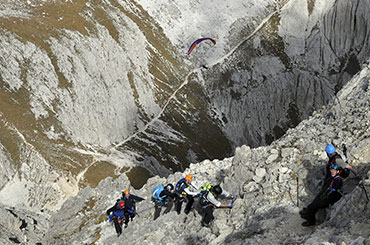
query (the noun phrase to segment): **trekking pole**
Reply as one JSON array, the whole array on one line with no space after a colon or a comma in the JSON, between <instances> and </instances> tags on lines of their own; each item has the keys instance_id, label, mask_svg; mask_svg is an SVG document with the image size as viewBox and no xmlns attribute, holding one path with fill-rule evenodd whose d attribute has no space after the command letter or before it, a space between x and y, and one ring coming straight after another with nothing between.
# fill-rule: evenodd
<instances>
[{"instance_id":1,"label":"trekking pole","mask_svg":"<svg viewBox=\"0 0 370 245\"><path fill-rule=\"evenodd\" d=\"M297 207L299 207L299 180L298 176L296 176L297 186Z\"/></svg>"},{"instance_id":2,"label":"trekking pole","mask_svg":"<svg viewBox=\"0 0 370 245\"><path fill-rule=\"evenodd\" d=\"M292 179L296 179L297 185L297 207L299 207L299 179L297 174L296 173L292 173L291 176Z\"/></svg>"},{"instance_id":3,"label":"trekking pole","mask_svg":"<svg viewBox=\"0 0 370 245\"><path fill-rule=\"evenodd\" d=\"M348 163L347 150L347 148L345 144L343 143L342 145L343 149L343 153L346 159L345 160L346 163Z\"/></svg>"},{"instance_id":4,"label":"trekking pole","mask_svg":"<svg viewBox=\"0 0 370 245\"><path fill-rule=\"evenodd\" d=\"M367 200L369 203L369 199L365 186L364 187L362 180L359 184L359 188L360 186L363 190L365 194Z\"/></svg>"}]
</instances>

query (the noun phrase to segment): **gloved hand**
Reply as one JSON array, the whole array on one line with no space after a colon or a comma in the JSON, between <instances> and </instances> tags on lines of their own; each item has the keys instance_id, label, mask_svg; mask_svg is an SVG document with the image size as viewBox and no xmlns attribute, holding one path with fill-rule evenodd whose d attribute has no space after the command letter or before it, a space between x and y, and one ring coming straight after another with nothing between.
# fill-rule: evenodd
<instances>
[{"instance_id":1,"label":"gloved hand","mask_svg":"<svg viewBox=\"0 0 370 245\"><path fill-rule=\"evenodd\" d=\"M233 208L234 204L232 201L229 205L229 208Z\"/></svg>"},{"instance_id":2,"label":"gloved hand","mask_svg":"<svg viewBox=\"0 0 370 245\"><path fill-rule=\"evenodd\" d=\"M108 214L109 222L112 222L112 217L113 216L109 215Z\"/></svg>"},{"instance_id":3,"label":"gloved hand","mask_svg":"<svg viewBox=\"0 0 370 245\"><path fill-rule=\"evenodd\" d=\"M231 197L232 199L236 199L237 197L237 195L233 195L233 193Z\"/></svg>"}]
</instances>

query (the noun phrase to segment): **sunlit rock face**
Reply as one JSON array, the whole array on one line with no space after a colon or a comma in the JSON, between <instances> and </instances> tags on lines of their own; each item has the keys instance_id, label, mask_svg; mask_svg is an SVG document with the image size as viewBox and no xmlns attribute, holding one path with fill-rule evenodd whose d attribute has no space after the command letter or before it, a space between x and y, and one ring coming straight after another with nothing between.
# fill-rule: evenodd
<instances>
[{"instance_id":1,"label":"sunlit rock face","mask_svg":"<svg viewBox=\"0 0 370 245\"><path fill-rule=\"evenodd\" d=\"M96 188L85 187L77 195L68 199L57 212L49 212L47 216L12 208L0 206L0 213L8 222L0 220L0 240L4 243L17 240L32 243L40 242L44 244L121 244L128 241L132 244L297 244L367 244L369 240L368 217L370 213L370 206L365 193L370 184L370 161L369 140L370 112L366 110L370 105L370 65L364 65L361 71L354 76L337 94L338 99L333 100L326 106L317 111L308 119L301 122L295 128L289 129L285 135L268 146L254 148L244 145L236 149L232 157L219 160L205 160L196 164L192 164L183 172L177 172L165 178L151 177L141 189L132 189L125 174L115 179L110 177L100 182ZM225 189L237 196L232 209L226 208L215 209L214 214L215 218L208 229L201 226L202 213L196 197L194 207L187 216L183 212L179 215L173 210L153 221L154 204L151 200L152 189L159 184L175 183L186 174L193 174L193 182L199 186L208 183L219 184ZM348 148L347 154L349 163L356 168L362 179L363 188L359 185L359 180L351 174L344 182L343 192L346 196L329 208L319 212L317 226L307 228L300 225L304 221L297 212L309 203L320 189L327 159L324 149L329 141L335 145L338 153L342 154L342 143L346 144ZM122 236L118 237L105 212L116 202L125 188L131 189L131 193L147 199L136 204L138 215L124 228ZM219 199L224 203L230 203L229 199Z\"/></svg>"},{"instance_id":2,"label":"sunlit rock face","mask_svg":"<svg viewBox=\"0 0 370 245\"><path fill-rule=\"evenodd\" d=\"M185 169L190 163L208 159L221 159L232 155L235 148L244 144L254 147L269 144L330 100L360 67L369 53L369 21L366 1L256 1L215 4L211 1L193 2L172 1L167 3L159 1L103 1L99 3L87 1L4 1L1 7L0 92L0 128L2 136L0 140L1 174L0 187L4 195L15 188L31 198L17 202L35 208L59 208L65 197L73 195L83 186L96 187L101 180L109 176L116 178L123 173L127 174L133 186L140 187L152 175L166 176L176 171ZM217 44L202 42L189 57L186 52L193 40L205 36L216 38Z\"/></svg>"},{"instance_id":3,"label":"sunlit rock face","mask_svg":"<svg viewBox=\"0 0 370 245\"><path fill-rule=\"evenodd\" d=\"M0 214L0 243L61 244L119 244L113 228L107 221L105 212L121 194L122 189L131 188L134 193L147 199L138 205L139 216L130 225L125 236L133 244L174 244L178 243L201 244L295 244L304 242L361 243L369 236L368 227L362 217L369 217L368 206L361 188L353 186L353 193L344 209L355 214L350 224L346 215L339 213L333 223L324 223L325 229L308 231L300 227L301 219L297 216L296 195L301 206L309 202L320 182L320 167L325 160L322 150L329 141L339 147L344 141L350 146L351 163L363 173L364 183L369 185L369 65L369 5L367 0L231 1L134 1L127 0L93 1L47 1L43 0L17 1L3 0L0 7ZM239 196L232 211L216 210L216 222L211 230L199 227L200 214L190 215L187 223L181 223L184 217L172 212L151 223L153 204L149 201L152 189L158 184L175 183L184 175L178 170L193 174L197 184L218 183ZM200 37L213 37L218 43L202 43L187 57L186 52L192 41Z\"/></svg>"},{"instance_id":4,"label":"sunlit rock face","mask_svg":"<svg viewBox=\"0 0 370 245\"><path fill-rule=\"evenodd\" d=\"M369 28L370 20L366 1L302 1L290 2L273 15L261 30L252 37L244 42L226 59L214 65L212 69L204 70L202 75L211 103L211 108L223 131L236 146L245 143L251 146L265 145L280 137L289 127L294 127L303 119L307 118L312 112L328 102L349 79L360 69L360 65L369 57Z\"/></svg>"}]
</instances>

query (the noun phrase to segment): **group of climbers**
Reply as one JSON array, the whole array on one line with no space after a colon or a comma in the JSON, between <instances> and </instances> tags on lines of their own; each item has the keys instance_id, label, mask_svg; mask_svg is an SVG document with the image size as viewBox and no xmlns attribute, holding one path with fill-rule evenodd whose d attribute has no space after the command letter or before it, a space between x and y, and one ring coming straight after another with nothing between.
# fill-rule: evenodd
<instances>
[{"instance_id":1,"label":"group of climbers","mask_svg":"<svg viewBox=\"0 0 370 245\"><path fill-rule=\"evenodd\" d=\"M326 146L325 150L329 159L326 165L326 174L323 185L320 192L316 196L312 202L306 207L302 209L299 213L302 218L306 220L306 221L302 223L302 226L312 226L316 224L316 214L319 209L326 208L340 200L343 195L343 179L347 178L351 172L356 176L358 176L357 171L342 158L336 151L335 147L331 144Z\"/></svg>"},{"instance_id":2,"label":"group of climbers","mask_svg":"<svg viewBox=\"0 0 370 245\"><path fill-rule=\"evenodd\" d=\"M192 184L193 176L189 174L178 181L175 187L170 183L165 186L160 185L155 187L152 193L152 200L155 204L154 221L159 217L162 207L166 207L164 213L170 212L174 203L176 203L175 208L177 215L181 213L182 204L186 202L184 213L187 215L191 211L195 197L198 197L202 216L201 225L205 227L209 227L212 220L214 219L213 212L215 208L233 208L236 196L229 193L218 185L206 184L200 188L193 183ZM336 151L335 147L331 144L326 146L325 150L329 159L326 165L326 175L323 186L318 194L310 204L299 212L300 216L307 221L302 223L303 226L310 226L315 225L316 221L315 215L319 209L326 208L335 203L343 196L342 188L343 184L343 179L349 176L351 171L357 177L357 171L344 160ZM124 223L126 229L129 220L134 218L136 214L135 203L145 199L131 194L129 190L125 190L122 195L122 198L117 200L116 204L106 211L110 221L114 222L114 224L118 237L122 232L122 223ZM232 199L232 203L224 204L217 200L218 195L223 197Z\"/></svg>"},{"instance_id":3,"label":"group of climbers","mask_svg":"<svg viewBox=\"0 0 370 245\"><path fill-rule=\"evenodd\" d=\"M158 218L160 215L162 207L166 207L164 212L165 214L171 211L173 205L175 202L175 210L179 215L181 212L182 203L187 202L183 213L188 214L192 208L194 203L194 199L198 196L202 215L201 226L210 227L210 222L214 219L213 212L215 208L231 208L233 207L236 196L231 194L224 190L218 185L211 185L209 182L200 188L192 183L193 175L188 174L176 183L176 188L170 183L165 186L162 185L156 186L152 192L152 200L155 205L154 220ZM117 200L114 206L107 210L107 214L111 222L113 222L118 236L120 236L122 232L122 225L124 222L126 229L129 219L134 219L136 212L135 203L144 200L143 198L130 194L130 190L125 190L122 195L122 198ZM220 195L233 199L233 201L229 204L222 204L215 198Z\"/></svg>"},{"instance_id":4,"label":"group of climbers","mask_svg":"<svg viewBox=\"0 0 370 245\"><path fill-rule=\"evenodd\" d=\"M233 208L233 201L229 204L222 204L215 198L219 195L223 195L227 198L231 198L234 200L237 196L227 193L229 192L223 190L219 185L214 185L214 186L209 183L206 184L200 188L193 183L192 182L193 178L191 174L187 174L184 178L180 179L177 183L174 192L171 192L173 185L168 183L167 188L162 188L158 186L152 191L153 197L152 197L156 204L155 209L154 219L158 219L160 211L158 207L167 206L167 207L164 213L168 213L173 205L168 205L168 203L172 203L176 201L175 210L179 215L181 212L182 203L186 202L184 213L188 215L193 206L195 197L199 197L199 203L201 207L201 211L203 218L201 222L202 226L209 227L210 223L213 219L213 210L216 208ZM172 188L168 188L169 186Z\"/></svg>"}]
</instances>

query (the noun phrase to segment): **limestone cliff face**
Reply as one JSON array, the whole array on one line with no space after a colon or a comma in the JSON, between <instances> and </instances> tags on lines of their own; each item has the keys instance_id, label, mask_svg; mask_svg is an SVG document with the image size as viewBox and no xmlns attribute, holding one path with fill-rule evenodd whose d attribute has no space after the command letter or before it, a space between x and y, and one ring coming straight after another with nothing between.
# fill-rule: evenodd
<instances>
[{"instance_id":1,"label":"limestone cliff face","mask_svg":"<svg viewBox=\"0 0 370 245\"><path fill-rule=\"evenodd\" d=\"M289 130L283 137L270 145L253 149L245 145L236 149L234 157L221 160L207 160L197 164L192 164L184 173L178 172L166 178L153 177L139 190L132 189L132 193L147 199L137 204L138 215L128 226L121 237L117 238L112 224L108 222L105 212L121 194L122 189L130 188L127 177L123 174L117 179L107 178L95 188L86 188L80 191L77 196L69 198L58 212L48 212L48 216L23 211L7 207L2 207L1 239L2 243L14 239L28 243L67 244L123 244L129 242L133 244L295 244L340 244L344 242L348 244L368 244L369 240L368 218L370 209L364 190L370 192L370 166L369 137L370 115L368 109L370 105L370 65L364 65L361 71L352 78L328 105L315 112L309 119L303 121L294 128ZM171 212L153 221L153 204L150 199L152 189L158 184L175 183L186 173L194 175L194 182L199 185L209 182L216 183L238 196L233 209L215 209L215 218L210 229L200 226L201 215L196 201L194 210L188 215ZM304 228L299 224L304 221L298 216L298 210L309 203L319 188L326 160L325 147L329 142L335 144L340 154L343 142L348 146L348 162L357 169L362 179L360 183L352 174L344 183L345 197L327 211L327 215L321 214L321 224L313 228Z\"/></svg>"},{"instance_id":2,"label":"limestone cliff face","mask_svg":"<svg viewBox=\"0 0 370 245\"><path fill-rule=\"evenodd\" d=\"M333 216L340 207L344 211L314 230L301 229L296 205L298 193L300 207L308 203L320 183L321 166L325 160L324 147L329 141L338 146L345 142L349 147L349 160L363 174L365 189L369 183L369 49L369 5L367 0L256 1L215 4L211 1L138 1L102 1L101 6L93 1L8 1L1 5L0 66L0 217L0 244L13 242L57 244L72 243L121 244L127 239L134 244L174 244L178 243L205 244L253 244L300 243L317 244L323 241L338 242L360 242L369 236L368 223L360 217L369 215L364 193L355 180L350 178L347 198L332 210ZM215 210L216 219L211 230L199 227L200 216L195 210L183 224L184 215L170 213L152 222L153 205L149 199L151 191L156 184L176 183L185 173L192 173L198 186L207 182L218 183L239 196L232 210ZM122 189L142 186L149 176L159 174L133 193L148 198L137 206L139 215L125 232L125 238L117 239L113 228L107 221L105 212L120 195ZM211 35L218 39L218 46L202 45L189 57L181 53L185 46L200 35ZM200 29L188 31L187 20L220 12L219 8L226 12L194 25Z\"/></svg>"},{"instance_id":3,"label":"limestone cliff face","mask_svg":"<svg viewBox=\"0 0 370 245\"><path fill-rule=\"evenodd\" d=\"M204 82L210 100L211 110L223 131L235 145L247 144L251 146L267 145L280 136L289 128L297 125L302 119L306 119L311 113L327 103L354 74L360 70L360 65L369 58L370 41L370 26L369 5L366 0L350 1L311 1L299 0L290 2L273 14L262 29L249 39L244 42L224 61L216 64L210 69L203 71L199 79Z\"/></svg>"}]
</instances>

